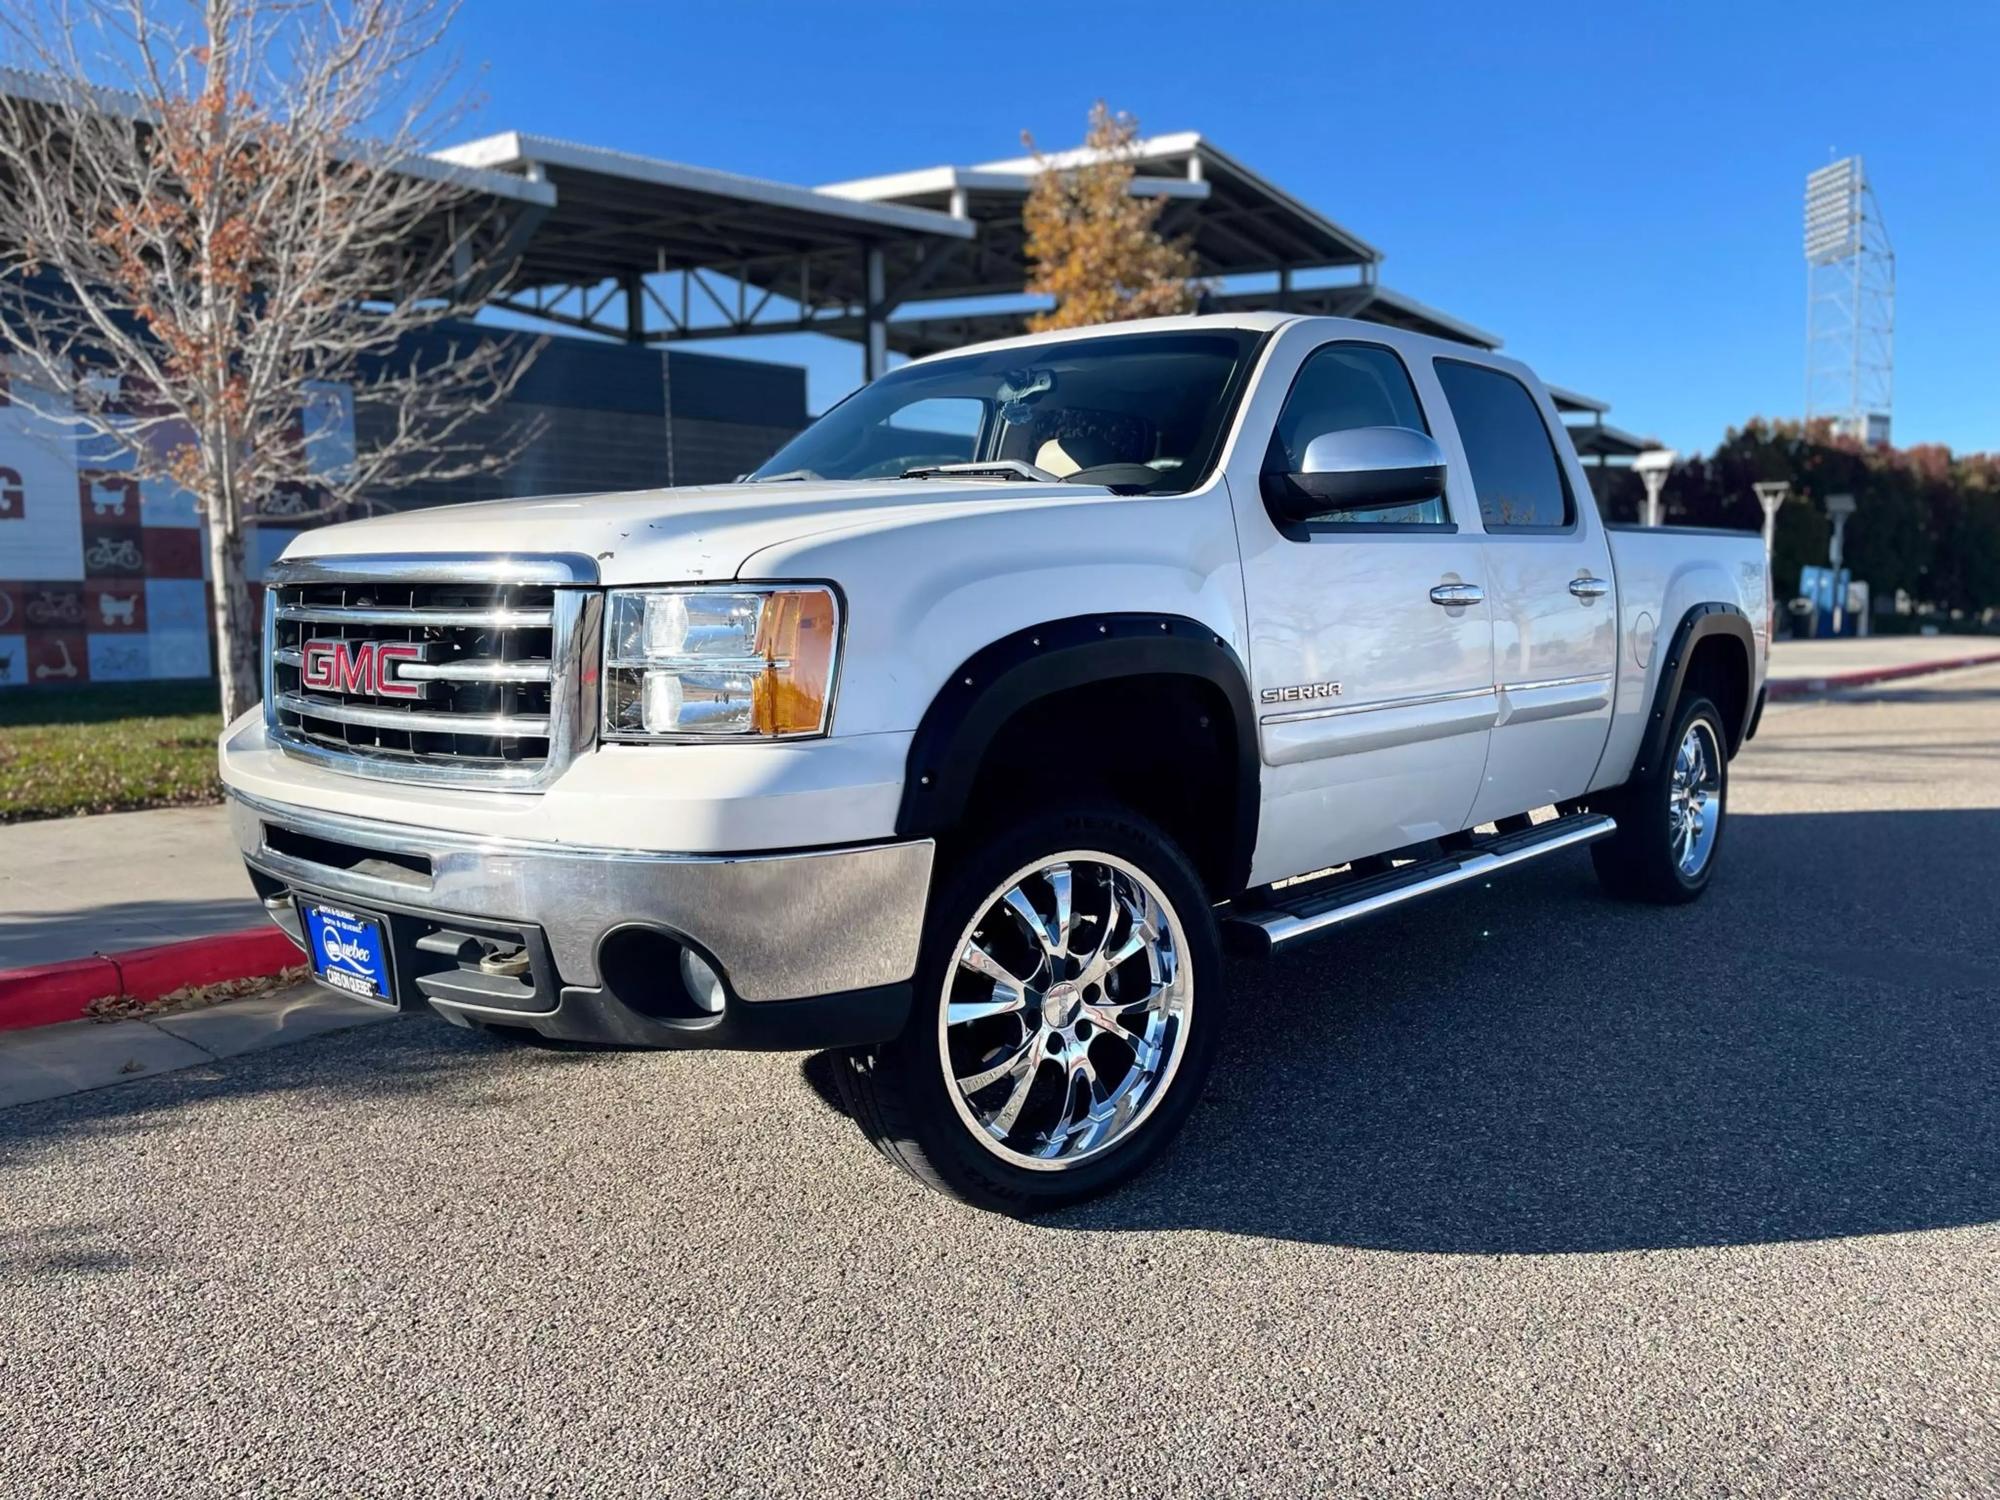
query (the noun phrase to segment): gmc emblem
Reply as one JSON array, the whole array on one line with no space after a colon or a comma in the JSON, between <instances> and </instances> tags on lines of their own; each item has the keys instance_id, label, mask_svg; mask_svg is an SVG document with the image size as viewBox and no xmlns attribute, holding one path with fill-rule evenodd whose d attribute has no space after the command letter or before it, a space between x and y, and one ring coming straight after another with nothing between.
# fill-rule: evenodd
<instances>
[{"instance_id":1,"label":"gmc emblem","mask_svg":"<svg viewBox=\"0 0 2000 1500\"><path fill-rule=\"evenodd\" d=\"M313 639L303 643L300 680L305 689L350 694L364 694L399 700L414 700L426 697L430 684L427 680L408 680L397 674L398 663L421 663L428 659L429 646L416 643Z\"/></svg>"}]
</instances>

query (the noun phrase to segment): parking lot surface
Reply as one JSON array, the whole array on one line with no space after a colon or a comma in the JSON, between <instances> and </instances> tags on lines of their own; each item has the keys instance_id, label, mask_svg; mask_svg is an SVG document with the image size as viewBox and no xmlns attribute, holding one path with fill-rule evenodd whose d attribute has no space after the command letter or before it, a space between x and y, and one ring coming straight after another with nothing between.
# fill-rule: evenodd
<instances>
[{"instance_id":1,"label":"parking lot surface","mask_svg":"<svg viewBox=\"0 0 2000 1500\"><path fill-rule=\"evenodd\" d=\"M505 1046L420 1016L0 1114L0 1494L1109 1495L1447 1494L1992 1495L2000 1477L2000 670L1980 669L1772 711L1736 768L1720 875L1703 904L1669 911L1604 900L1579 853L1474 893L1392 913L1319 950L1234 972L1224 1058L1188 1130L1159 1167L1119 1197L1032 1224L979 1214L926 1194L885 1166L814 1086L823 1068L793 1056L549 1052Z\"/></svg>"}]
</instances>

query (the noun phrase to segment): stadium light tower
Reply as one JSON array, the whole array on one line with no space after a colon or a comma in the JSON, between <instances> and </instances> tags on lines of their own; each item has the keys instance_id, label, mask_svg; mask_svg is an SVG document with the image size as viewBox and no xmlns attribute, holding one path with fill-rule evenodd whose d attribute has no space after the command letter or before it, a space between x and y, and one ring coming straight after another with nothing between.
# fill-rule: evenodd
<instances>
[{"instance_id":1,"label":"stadium light tower","mask_svg":"<svg viewBox=\"0 0 2000 1500\"><path fill-rule=\"evenodd\" d=\"M1804 246L1807 270L1806 420L1831 416L1836 430L1872 445L1890 441L1893 391L1894 255L1878 204L1867 181L1860 156L1840 160L1808 174L1805 193Z\"/></svg>"}]
</instances>

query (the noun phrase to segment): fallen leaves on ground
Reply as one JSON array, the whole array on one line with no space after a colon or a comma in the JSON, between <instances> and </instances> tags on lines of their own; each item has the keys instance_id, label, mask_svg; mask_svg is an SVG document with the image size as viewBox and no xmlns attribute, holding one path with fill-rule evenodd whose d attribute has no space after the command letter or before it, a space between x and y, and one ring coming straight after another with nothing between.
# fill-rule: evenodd
<instances>
[{"instance_id":1,"label":"fallen leaves on ground","mask_svg":"<svg viewBox=\"0 0 2000 1500\"><path fill-rule=\"evenodd\" d=\"M308 967L302 964L284 969L275 975L180 987L153 1000L143 1000L125 995L102 998L88 1004L85 1014L90 1018L101 1021L143 1019L204 1008L228 1001L266 993L303 980L309 975Z\"/></svg>"}]
</instances>

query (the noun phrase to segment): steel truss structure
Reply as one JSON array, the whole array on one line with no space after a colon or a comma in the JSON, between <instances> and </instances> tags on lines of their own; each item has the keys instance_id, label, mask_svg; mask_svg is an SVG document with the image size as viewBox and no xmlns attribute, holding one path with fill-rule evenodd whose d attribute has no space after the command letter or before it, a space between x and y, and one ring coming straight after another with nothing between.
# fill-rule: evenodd
<instances>
[{"instance_id":1,"label":"steel truss structure","mask_svg":"<svg viewBox=\"0 0 2000 1500\"><path fill-rule=\"evenodd\" d=\"M628 342L649 344L813 331L861 343L867 379L883 372L890 352L919 354L1022 331L1029 310L1018 302L1029 278L1021 211L1042 164L1029 157L969 167L940 167L807 189L511 132L440 153L452 166L513 174L553 188L557 197L491 305L529 319ZM1272 306L1366 318L1494 348L1499 338L1379 285L1380 250L1279 189L1196 134L1159 136L1135 143L1133 195L1165 199L1161 231L1189 239L1200 275L1222 288L1210 300L1215 309ZM1270 290L1242 291L1243 277L1276 281ZM966 311L961 304L1012 298L1011 305ZM891 318L921 303L937 312Z\"/></svg>"},{"instance_id":2,"label":"steel truss structure","mask_svg":"<svg viewBox=\"0 0 2000 1500\"><path fill-rule=\"evenodd\" d=\"M1805 419L1832 418L1836 430L1871 444L1889 442L1893 407L1893 353L1895 258L1885 223L1859 156L1839 160L1808 175L1805 194L1804 245L1807 273L1807 323L1805 389Z\"/></svg>"}]
</instances>

